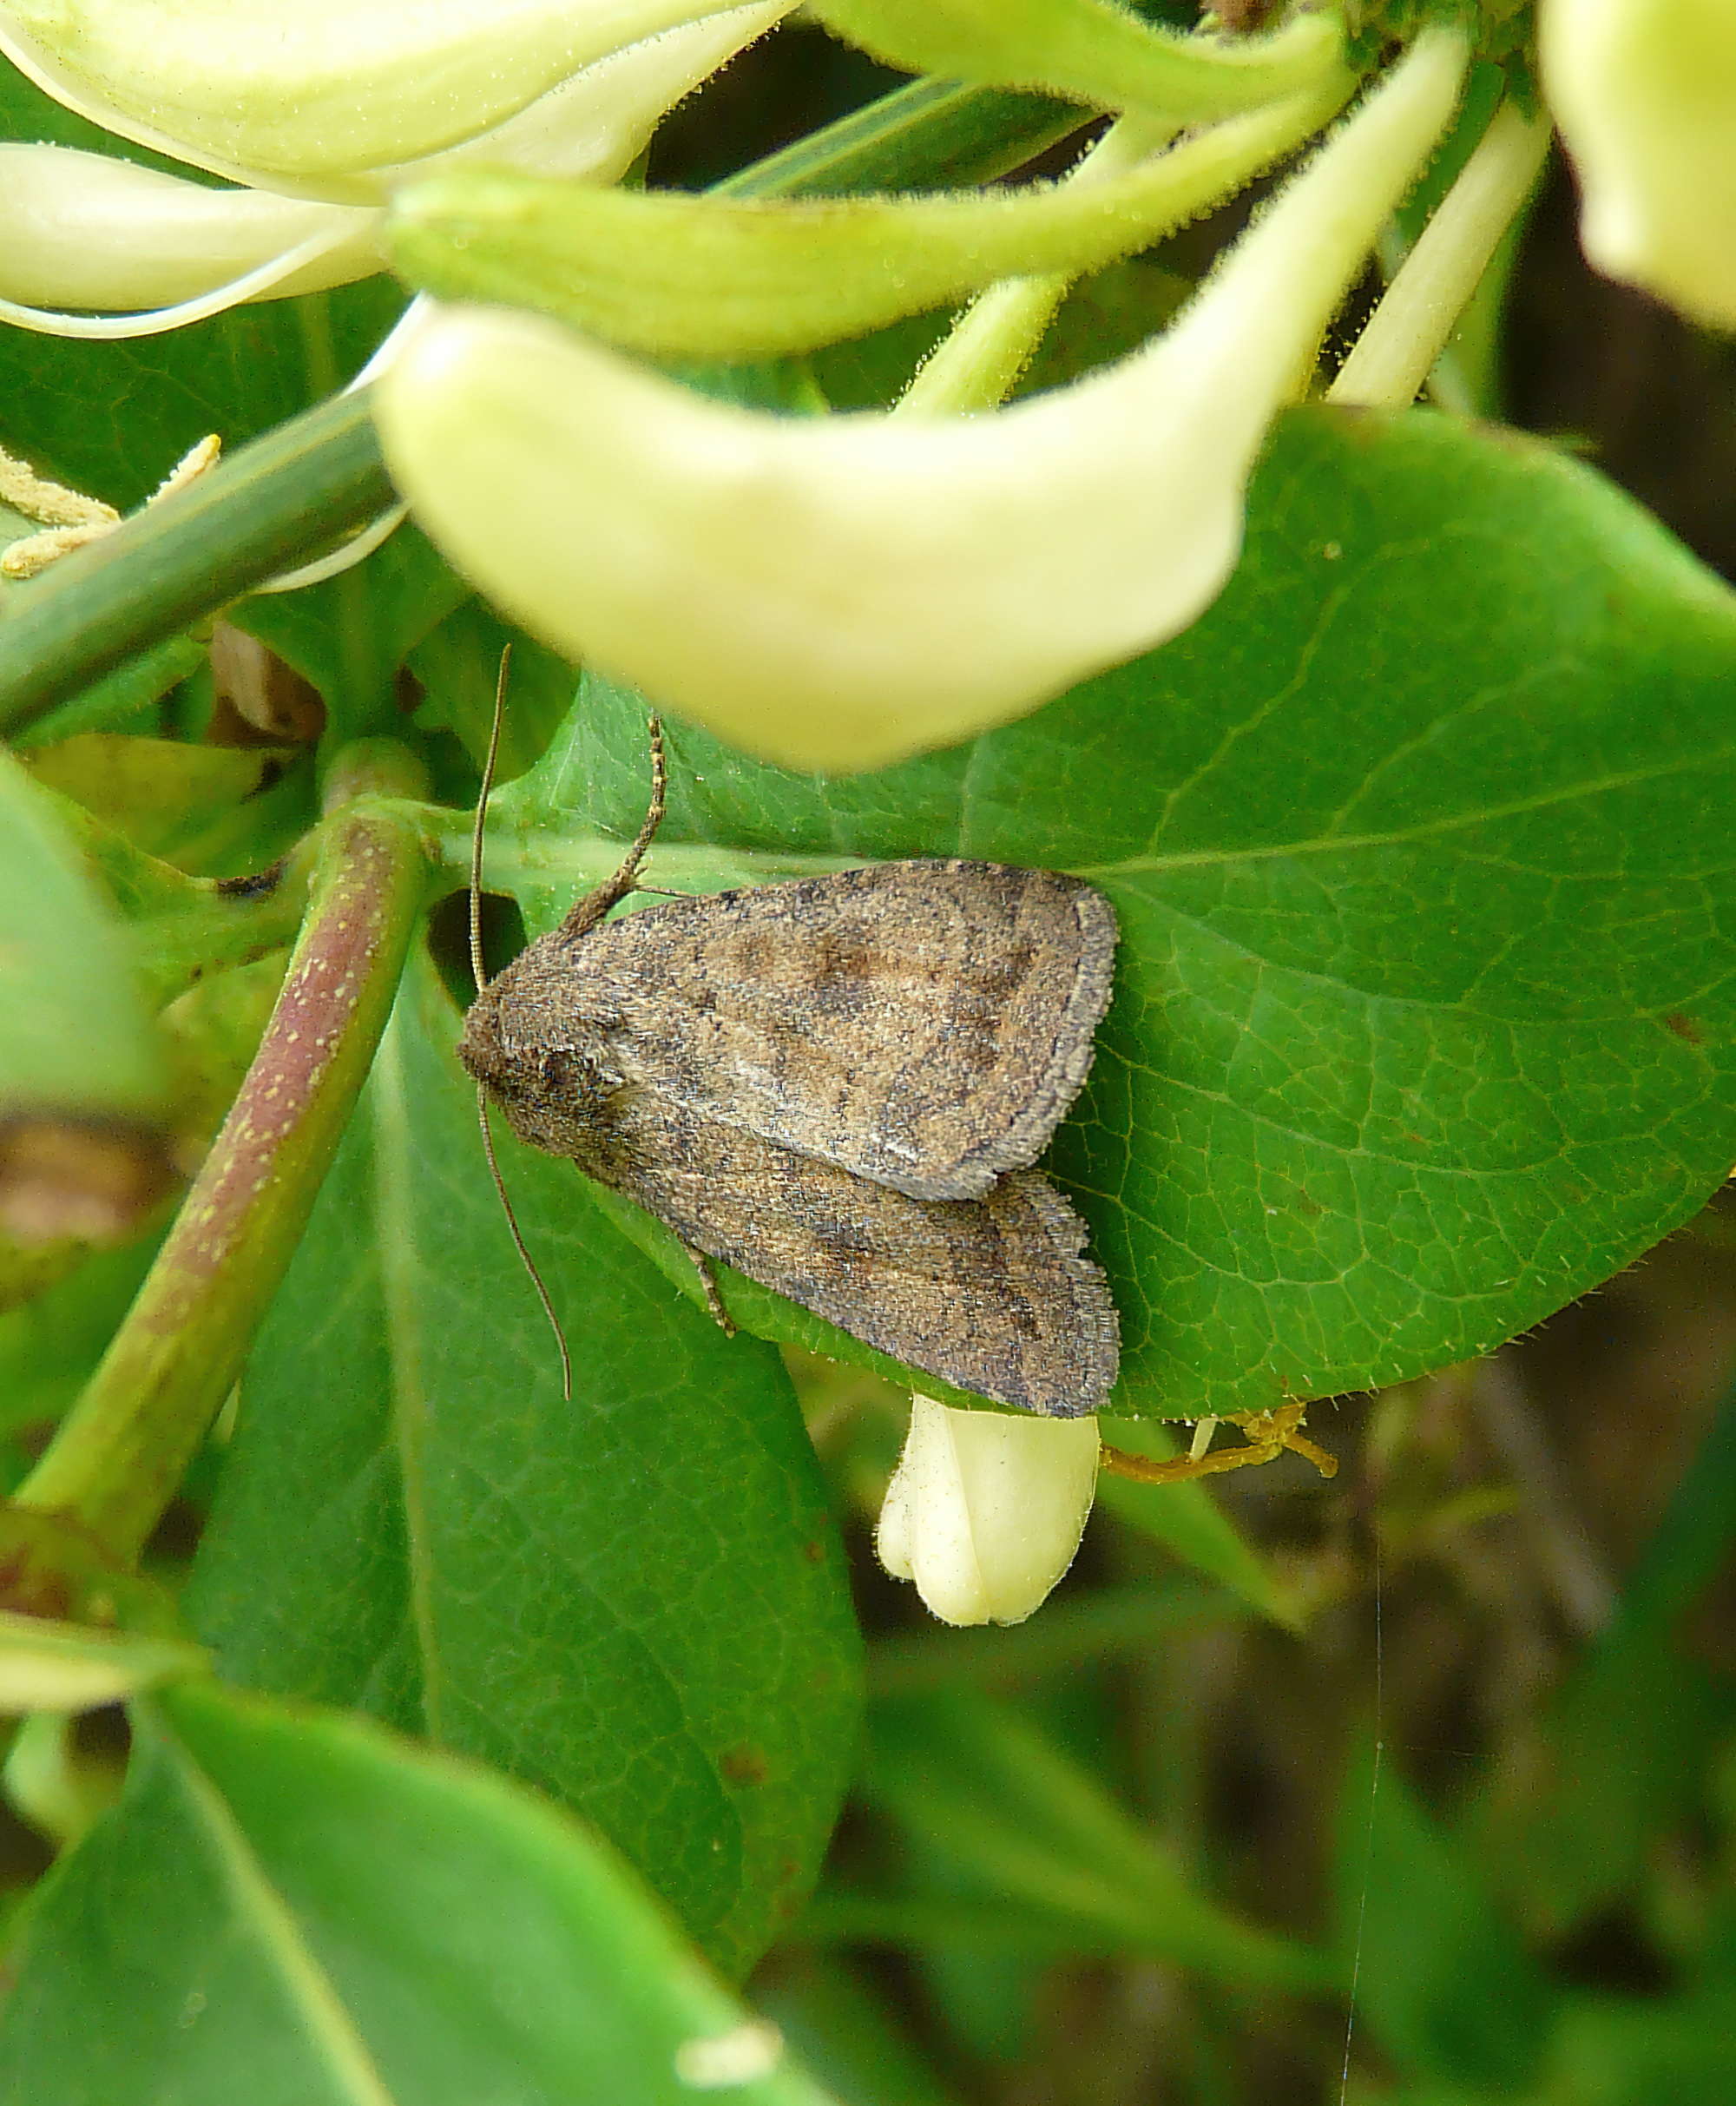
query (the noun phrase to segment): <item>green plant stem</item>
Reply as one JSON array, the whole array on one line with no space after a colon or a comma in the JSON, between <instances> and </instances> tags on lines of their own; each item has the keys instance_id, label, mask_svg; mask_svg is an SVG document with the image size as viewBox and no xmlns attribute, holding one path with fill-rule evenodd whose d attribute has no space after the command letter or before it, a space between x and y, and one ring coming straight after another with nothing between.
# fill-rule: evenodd
<instances>
[{"instance_id":1,"label":"green plant stem","mask_svg":"<svg viewBox=\"0 0 1736 2106\"><path fill-rule=\"evenodd\" d=\"M419 833L404 813L376 800L418 796L424 789L419 764L405 750L382 740L360 742L339 755L332 771L310 905L271 1020L231 1111L128 1316L82 1395L16 1496L16 1504L70 1518L118 1562L137 1557L240 1370L255 1328L285 1271L371 1061L391 1006L423 894L424 867Z\"/></svg>"},{"instance_id":2,"label":"green plant stem","mask_svg":"<svg viewBox=\"0 0 1736 2106\"><path fill-rule=\"evenodd\" d=\"M917 80L711 186L712 195L782 199L925 188L962 188L989 181L1009 172L1091 122L1091 112L1040 95L928 78Z\"/></svg>"},{"instance_id":3,"label":"green plant stem","mask_svg":"<svg viewBox=\"0 0 1736 2106\"><path fill-rule=\"evenodd\" d=\"M1368 407L1409 407L1448 345L1503 238L1537 181L1552 134L1547 119L1525 115L1510 102L1496 112L1483 137L1405 259L1327 392L1329 402Z\"/></svg>"},{"instance_id":4,"label":"green plant stem","mask_svg":"<svg viewBox=\"0 0 1736 2106\"><path fill-rule=\"evenodd\" d=\"M954 322L950 331L917 372L896 408L900 412L965 414L998 407L1029 363L1075 279L1062 272L1016 277L989 286ZM1067 180L1077 183L1122 173L1161 151L1174 135L1175 127L1146 119L1121 118L1103 135Z\"/></svg>"},{"instance_id":5,"label":"green plant stem","mask_svg":"<svg viewBox=\"0 0 1736 2106\"><path fill-rule=\"evenodd\" d=\"M16 598L18 610L0 626L0 728L12 731L34 721L135 656L369 521L394 499L372 424L365 390L335 398L253 442L174 497L131 517L115 534L67 558Z\"/></svg>"}]
</instances>

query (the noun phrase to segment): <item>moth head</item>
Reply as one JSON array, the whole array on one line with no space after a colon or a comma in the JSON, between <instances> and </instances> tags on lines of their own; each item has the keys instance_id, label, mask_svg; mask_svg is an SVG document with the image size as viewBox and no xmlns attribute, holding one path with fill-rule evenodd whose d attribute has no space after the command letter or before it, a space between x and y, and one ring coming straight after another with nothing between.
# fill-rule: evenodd
<instances>
[{"instance_id":1,"label":"moth head","mask_svg":"<svg viewBox=\"0 0 1736 2106\"><path fill-rule=\"evenodd\" d=\"M516 1135L526 1143L558 1156L582 1158L609 1098L621 1088L622 1079L598 1045L577 1045L552 1041L536 1028L536 1019L512 1013L495 995L505 975L470 1008L458 1049L460 1060L505 1116Z\"/></svg>"}]
</instances>

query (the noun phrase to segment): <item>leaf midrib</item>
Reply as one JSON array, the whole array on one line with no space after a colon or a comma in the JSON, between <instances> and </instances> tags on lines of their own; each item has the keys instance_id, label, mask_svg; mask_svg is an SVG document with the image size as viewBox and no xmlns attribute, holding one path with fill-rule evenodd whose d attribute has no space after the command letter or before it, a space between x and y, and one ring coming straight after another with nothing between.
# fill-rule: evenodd
<instances>
[{"instance_id":1,"label":"leaf midrib","mask_svg":"<svg viewBox=\"0 0 1736 2106\"><path fill-rule=\"evenodd\" d=\"M1736 761L1736 740L1657 763L1578 780L1470 811L1448 813L1411 825L1351 833L1329 833L1255 846L1131 854L1105 861L1067 865L1071 873L1094 882L1328 855L1354 854L1440 839L1681 775L1699 774ZM510 844L491 843L484 879L490 886L569 882L576 887L595 883L619 859L620 842L593 831L567 833L550 829ZM745 881L828 875L893 859L877 855L783 852L743 848L718 841L660 842L648 859L647 873L677 878L685 872L713 877L720 861L740 868ZM444 807L415 806L416 820L429 833L431 850L446 869L469 871L470 819Z\"/></svg>"},{"instance_id":2,"label":"leaf midrib","mask_svg":"<svg viewBox=\"0 0 1736 2106\"><path fill-rule=\"evenodd\" d=\"M388 2087L329 1973L313 1955L292 1910L271 1879L251 1840L213 1780L199 1764L191 1748L159 1718L155 1723L164 1752L176 1757L174 1767L192 1820L203 1831L243 1918L252 1924L295 2006L305 2017L305 2036L354 2106L402 2106L398 2095Z\"/></svg>"},{"instance_id":3,"label":"leaf midrib","mask_svg":"<svg viewBox=\"0 0 1736 2106\"><path fill-rule=\"evenodd\" d=\"M425 1415L421 1383L423 1327L418 1313L415 1282L418 1269L418 1215L413 1200L409 1167L412 1155L402 1043L396 1014L381 1037L368 1087L375 1210L378 1235L377 1248L390 1396L390 1420L404 1528L406 1583L421 1674L418 1695L426 1737L436 1745L442 1744L442 1675L433 1606L433 1575L424 1452Z\"/></svg>"}]
</instances>

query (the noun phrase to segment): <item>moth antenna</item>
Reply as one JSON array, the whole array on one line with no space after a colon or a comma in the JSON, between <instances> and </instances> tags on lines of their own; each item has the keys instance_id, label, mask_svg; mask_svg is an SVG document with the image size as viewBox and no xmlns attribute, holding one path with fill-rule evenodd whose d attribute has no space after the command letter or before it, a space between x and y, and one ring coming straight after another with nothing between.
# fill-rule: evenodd
<instances>
[{"instance_id":1,"label":"moth antenna","mask_svg":"<svg viewBox=\"0 0 1736 2106\"><path fill-rule=\"evenodd\" d=\"M654 712L647 720L651 771L651 789L646 816L623 863L609 883L611 888L618 885L622 894L631 888L641 863L648 852L664 817L667 784L666 755L661 719Z\"/></svg>"},{"instance_id":2,"label":"moth antenna","mask_svg":"<svg viewBox=\"0 0 1736 2106\"><path fill-rule=\"evenodd\" d=\"M482 876L486 812L497 761L511 653L510 642L503 647L498 669L492 720L473 826L469 892L469 932L470 963L476 991L479 996L488 984L482 941ZM549 1293L526 1245L497 1163L490 1120L486 1089L477 1084L477 1113L485 1160L505 1216L515 1248L532 1283L556 1340L562 1366L563 1400L571 1403L572 1372L569 1350Z\"/></svg>"},{"instance_id":3,"label":"moth antenna","mask_svg":"<svg viewBox=\"0 0 1736 2106\"><path fill-rule=\"evenodd\" d=\"M569 943L587 935L615 904L636 888L636 873L664 818L667 780L666 758L661 720L654 713L648 721L651 768L651 790L645 819L621 865L611 877L578 900L566 916L556 934Z\"/></svg>"},{"instance_id":4,"label":"moth antenna","mask_svg":"<svg viewBox=\"0 0 1736 2106\"><path fill-rule=\"evenodd\" d=\"M499 662L490 732L473 826L469 894L469 936L471 969L476 992L480 996L488 984L482 943L481 895L486 811L496 766L503 716L503 707L511 656L511 643L503 644ZM493 1158L490 1146L490 1159L492 1167Z\"/></svg>"},{"instance_id":5,"label":"moth antenna","mask_svg":"<svg viewBox=\"0 0 1736 2106\"><path fill-rule=\"evenodd\" d=\"M477 1111L483 1148L490 1175L502 1205L516 1250L533 1285L556 1342L562 1368L563 1399L569 1404L572 1399L572 1365L569 1346L549 1293L525 1242L497 1164L489 1117L486 1089L479 1083L477 1090Z\"/></svg>"}]
</instances>

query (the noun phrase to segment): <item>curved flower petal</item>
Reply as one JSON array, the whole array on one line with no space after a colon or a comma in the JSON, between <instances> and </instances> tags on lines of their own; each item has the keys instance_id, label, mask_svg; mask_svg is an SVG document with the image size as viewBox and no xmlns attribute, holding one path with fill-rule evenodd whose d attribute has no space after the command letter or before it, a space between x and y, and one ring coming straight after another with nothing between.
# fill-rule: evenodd
<instances>
[{"instance_id":1,"label":"curved flower petal","mask_svg":"<svg viewBox=\"0 0 1736 2106\"><path fill-rule=\"evenodd\" d=\"M1547 0L1540 9L1540 63L1544 89L1580 180L1582 197L1581 240L1588 260L1604 274L1648 290L1701 324L1736 329L1736 16L1726 0Z\"/></svg>"},{"instance_id":2,"label":"curved flower petal","mask_svg":"<svg viewBox=\"0 0 1736 2106\"><path fill-rule=\"evenodd\" d=\"M1220 39L1148 23L1114 0L810 0L810 11L841 36L885 62L906 70L1045 90L1102 109L1141 110L1180 122L1201 122L1308 90L1344 75L1344 23L1327 13L1301 14L1269 36Z\"/></svg>"},{"instance_id":3,"label":"curved flower petal","mask_svg":"<svg viewBox=\"0 0 1736 2106\"><path fill-rule=\"evenodd\" d=\"M270 288L273 298L339 285L380 269L378 210L286 198L251 189L218 189L108 156L50 145L0 143L0 214L7 231L0 253L0 297L15 303L107 310L154 308L193 299L329 230L353 227L352 238Z\"/></svg>"},{"instance_id":4,"label":"curved flower petal","mask_svg":"<svg viewBox=\"0 0 1736 2106\"><path fill-rule=\"evenodd\" d=\"M1100 1449L1096 1420L1023 1418L952 1408L919 1394L913 1397L910 1432L884 1502L875 1542L881 1562L894 1576L911 1580L935 1616L953 1625L1021 1622L1040 1605L1074 1560L1094 1497Z\"/></svg>"},{"instance_id":5,"label":"curved flower petal","mask_svg":"<svg viewBox=\"0 0 1736 2106\"><path fill-rule=\"evenodd\" d=\"M802 421L757 414L709 401L535 318L485 309L437 310L414 331L376 390L377 415L392 471L422 523L457 564L529 628L768 759L806 768L866 768L952 742L1029 710L1075 681L1176 634L1216 596L1240 552L1243 488L1270 418L1306 371L1319 334L1455 104L1466 49L1457 32L1431 30L1258 220L1170 332L1121 365L1050 395L979 418L865 414Z\"/></svg>"},{"instance_id":6,"label":"curved flower petal","mask_svg":"<svg viewBox=\"0 0 1736 2106\"><path fill-rule=\"evenodd\" d=\"M792 10L796 0L756 0L753 5L731 4L722 11L687 10L698 18L638 42L582 69L497 126L437 155L378 172L382 192L432 171L462 168L467 161L603 186L615 182L637 159L661 119L688 94Z\"/></svg>"},{"instance_id":7,"label":"curved flower petal","mask_svg":"<svg viewBox=\"0 0 1736 2106\"><path fill-rule=\"evenodd\" d=\"M365 174L450 148L497 127L582 68L660 32L727 12L730 0L300 0L294 9L233 5L233 0L161 0L146 9L133 0L4 0L0 5L0 49L53 96L119 135L220 173L306 194L361 199L378 193Z\"/></svg>"}]
</instances>

